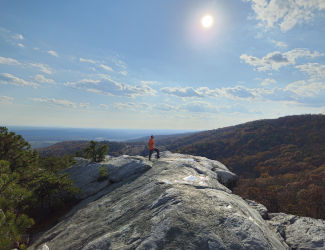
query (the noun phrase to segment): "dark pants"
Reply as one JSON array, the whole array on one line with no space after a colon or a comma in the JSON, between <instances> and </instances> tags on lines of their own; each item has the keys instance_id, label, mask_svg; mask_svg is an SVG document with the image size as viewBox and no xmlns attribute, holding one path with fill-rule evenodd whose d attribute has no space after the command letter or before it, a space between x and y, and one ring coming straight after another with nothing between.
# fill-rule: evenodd
<instances>
[{"instance_id":1,"label":"dark pants","mask_svg":"<svg viewBox=\"0 0 325 250\"><path fill-rule=\"evenodd\" d=\"M156 148L155 148L149 151L149 161L151 159L151 155L152 155L155 150L157 154L156 157L157 159L160 158L159 154L159 150Z\"/></svg>"}]
</instances>

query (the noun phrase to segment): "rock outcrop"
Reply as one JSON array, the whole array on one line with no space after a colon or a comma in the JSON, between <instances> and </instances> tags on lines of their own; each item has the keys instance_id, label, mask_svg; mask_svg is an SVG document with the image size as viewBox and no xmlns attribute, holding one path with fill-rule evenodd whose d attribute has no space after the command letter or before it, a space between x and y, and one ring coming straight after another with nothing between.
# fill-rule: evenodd
<instances>
[{"instance_id":1,"label":"rock outcrop","mask_svg":"<svg viewBox=\"0 0 325 250\"><path fill-rule=\"evenodd\" d=\"M290 247L294 249L325 249L325 221L323 220L310 218L306 217L302 217L280 213L269 213L270 220L268 222L283 238Z\"/></svg>"},{"instance_id":2,"label":"rock outcrop","mask_svg":"<svg viewBox=\"0 0 325 250\"><path fill-rule=\"evenodd\" d=\"M81 190L80 196L83 200L55 226L41 235L28 249L44 249L45 245L49 249L144 249L290 249L283 238L282 222L272 215L269 224L262 218L261 213L265 218L269 216L262 205L252 202L247 202L237 195L232 194L230 188L237 182L237 176L231 172L222 163L201 157L163 152L161 159L151 162L140 156L107 157L103 163L95 164L79 158L77 164L65 170ZM109 173L109 180L98 182L99 166L105 167ZM291 229L284 229L287 240L288 233ZM289 241L292 246L299 248L303 244L294 245ZM316 243L312 246L321 246L322 243ZM320 231L319 237L324 233Z\"/></svg>"}]
</instances>

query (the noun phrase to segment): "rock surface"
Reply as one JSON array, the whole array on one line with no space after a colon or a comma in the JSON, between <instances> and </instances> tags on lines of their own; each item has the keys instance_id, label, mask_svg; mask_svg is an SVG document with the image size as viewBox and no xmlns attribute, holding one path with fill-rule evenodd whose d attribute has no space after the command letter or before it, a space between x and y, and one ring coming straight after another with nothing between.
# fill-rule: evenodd
<instances>
[{"instance_id":1,"label":"rock surface","mask_svg":"<svg viewBox=\"0 0 325 250\"><path fill-rule=\"evenodd\" d=\"M66 170L81 190L80 197L84 199L55 226L40 236L28 249L42 249L45 243L49 249L82 249L86 250L95 249L288 249L287 245L280 236L276 221L271 226L261 217L258 204L249 204L239 196L232 194L230 189L237 180L237 176L229 171L223 164L201 157L163 152L161 159L151 162L143 157L120 156L115 158L109 157L102 163L96 164L80 159L77 164ZM110 181L97 182L99 165L108 168Z\"/></svg>"},{"instance_id":2,"label":"rock surface","mask_svg":"<svg viewBox=\"0 0 325 250\"><path fill-rule=\"evenodd\" d=\"M323 220L310 218L306 217L302 217L280 213L269 213L270 220L268 222L284 239L289 246L294 249L325 249L325 221Z\"/></svg>"}]
</instances>

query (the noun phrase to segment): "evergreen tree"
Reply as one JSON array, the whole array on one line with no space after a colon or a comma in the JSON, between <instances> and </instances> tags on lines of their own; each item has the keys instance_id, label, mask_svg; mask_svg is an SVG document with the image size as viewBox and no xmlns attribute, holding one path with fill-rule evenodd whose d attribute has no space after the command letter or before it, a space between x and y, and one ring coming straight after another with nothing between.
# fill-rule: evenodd
<instances>
[{"instance_id":1,"label":"evergreen tree","mask_svg":"<svg viewBox=\"0 0 325 250\"><path fill-rule=\"evenodd\" d=\"M84 152L86 157L90 159L94 162L100 162L105 159L105 155L108 151L108 146L105 144L99 144L99 143L94 141L90 141L90 143L88 147L84 148Z\"/></svg>"},{"instance_id":2,"label":"evergreen tree","mask_svg":"<svg viewBox=\"0 0 325 250\"><path fill-rule=\"evenodd\" d=\"M38 221L38 217L31 218L33 213L38 215L39 208L44 208L47 204L47 210L41 210L43 214L48 212L59 203L63 203L78 191L73 185L72 181L67 178L67 176L58 174L58 171L66 167L71 163L71 159L66 157L62 159L46 158L39 159L38 151L33 151L28 143L20 136L10 131L4 127L0 127L0 249L8 249L16 242L21 242L21 237L34 223L34 219Z\"/></svg>"}]
</instances>

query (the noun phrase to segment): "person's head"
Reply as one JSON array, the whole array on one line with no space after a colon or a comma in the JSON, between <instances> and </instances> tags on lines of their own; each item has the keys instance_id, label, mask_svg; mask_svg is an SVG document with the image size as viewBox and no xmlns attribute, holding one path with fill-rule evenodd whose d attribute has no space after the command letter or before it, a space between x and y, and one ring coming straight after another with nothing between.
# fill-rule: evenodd
<instances>
[{"instance_id":1,"label":"person's head","mask_svg":"<svg viewBox=\"0 0 325 250\"><path fill-rule=\"evenodd\" d=\"M152 140L154 137L152 134L151 136Z\"/></svg>"}]
</instances>

